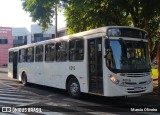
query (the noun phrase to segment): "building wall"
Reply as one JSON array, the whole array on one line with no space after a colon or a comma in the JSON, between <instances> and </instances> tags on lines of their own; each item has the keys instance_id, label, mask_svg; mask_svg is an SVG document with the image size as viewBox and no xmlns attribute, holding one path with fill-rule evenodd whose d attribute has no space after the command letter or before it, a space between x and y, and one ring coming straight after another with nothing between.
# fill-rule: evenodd
<instances>
[{"instance_id":1,"label":"building wall","mask_svg":"<svg viewBox=\"0 0 160 115\"><path fill-rule=\"evenodd\" d=\"M12 28L6 27L0 27L0 66L7 65L8 61L8 49L12 47L13 47L13 43L12 32ZM5 39L7 40L4 40Z\"/></svg>"},{"instance_id":2,"label":"building wall","mask_svg":"<svg viewBox=\"0 0 160 115\"><path fill-rule=\"evenodd\" d=\"M40 26L36 24L32 24L31 27L31 33L43 33L41 32L48 34L54 34L55 30L55 26L52 26L45 31L43 32Z\"/></svg>"},{"instance_id":3,"label":"building wall","mask_svg":"<svg viewBox=\"0 0 160 115\"><path fill-rule=\"evenodd\" d=\"M31 43L39 42L42 41L54 38L55 30L54 28L56 27L52 26L45 31L43 31L39 25L35 24L32 24L34 25L31 25Z\"/></svg>"},{"instance_id":4,"label":"building wall","mask_svg":"<svg viewBox=\"0 0 160 115\"><path fill-rule=\"evenodd\" d=\"M24 45L32 43L31 42L31 40L29 39L32 39L28 36L30 36L30 32L25 28L12 28L13 41L13 45L14 47Z\"/></svg>"},{"instance_id":5,"label":"building wall","mask_svg":"<svg viewBox=\"0 0 160 115\"><path fill-rule=\"evenodd\" d=\"M63 27L63 28L58 29L57 35L58 33L57 37L60 37L68 35L67 34L68 28L67 27Z\"/></svg>"}]
</instances>

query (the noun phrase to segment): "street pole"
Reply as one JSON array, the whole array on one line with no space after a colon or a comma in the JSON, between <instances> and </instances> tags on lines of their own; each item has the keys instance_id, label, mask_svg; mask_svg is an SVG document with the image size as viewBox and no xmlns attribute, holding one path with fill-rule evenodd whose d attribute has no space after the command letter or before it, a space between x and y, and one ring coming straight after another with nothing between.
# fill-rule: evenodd
<instances>
[{"instance_id":1,"label":"street pole","mask_svg":"<svg viewBox=\"0 0 160 115\"><path fill-rule=\"evenodd\" d=\"M57 38L57 5L56 3L55 10L55 38Z\"/></svg>"}]
</instances>

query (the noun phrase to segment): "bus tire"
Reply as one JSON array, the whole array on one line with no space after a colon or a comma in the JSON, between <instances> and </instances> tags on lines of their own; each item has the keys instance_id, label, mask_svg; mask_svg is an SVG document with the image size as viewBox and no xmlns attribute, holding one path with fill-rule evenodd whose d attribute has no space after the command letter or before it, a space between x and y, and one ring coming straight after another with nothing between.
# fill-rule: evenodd
<instances>
[{"instance_id":1,"label":"bus tire","mask_svg":"<svg viewBox=\"0 0 160 115\"><path fill-rule=\"evenodd\" d=\"M24 73L23 71L21 80L23 85L26 86L27 84L27 76L25 72Z\"/></svg>"},{"instance_id":2,"label":"bus tire","mask_svg":"<svg viewBox=\"0 0 160 115\"><path fill-rule=\"evenodd\" d=\"M71 78L68 83L67 87L68 93L71 97L78 99L81 97L80 85L79 84L78 80L75 78Z\"/></svg>"}]
</instances>

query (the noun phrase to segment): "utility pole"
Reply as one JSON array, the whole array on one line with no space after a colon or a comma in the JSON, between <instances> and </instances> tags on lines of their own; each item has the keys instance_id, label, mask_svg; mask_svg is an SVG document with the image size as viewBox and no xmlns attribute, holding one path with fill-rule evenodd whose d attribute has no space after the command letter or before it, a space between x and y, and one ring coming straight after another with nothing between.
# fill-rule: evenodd
<instances>
[{"instance_id":1,"label":"utility pole","mask_svg":"<svg viewBox=\"0 0 160 115\"><path fill-rule=\"evenodd\" d=\"M57 3L55 6L55 38L57 38Z\"/></svg>"}]
</instances>

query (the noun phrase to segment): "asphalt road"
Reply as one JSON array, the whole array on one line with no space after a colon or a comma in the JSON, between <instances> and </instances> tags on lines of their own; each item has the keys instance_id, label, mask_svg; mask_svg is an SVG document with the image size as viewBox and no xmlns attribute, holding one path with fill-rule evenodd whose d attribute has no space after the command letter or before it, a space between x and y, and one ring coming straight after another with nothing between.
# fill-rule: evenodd
<instances>
[{"instance_id":1,"label":"asphalt road","mask_svg":"<svg viewBox=\"0 0 160 115\"><path fill-rule=\"evenodd\" d=\"M61 115L65 114L72 115L104 115L108 114L113 115L125 115L132 114L130 115L141 114L156 114L158 115L160 111L160 96L156 94L158 93L147 94L139 97L125 98L124 97L114 98L103 97L91 95L84 94L83 98L80 100L74 99L69 97L66 91L49 87L42 86L33 84L29 84L28 86L24 86L18 81L14 79L11 79L7 77L7 69L5 68L0 68L0 105L1 109L4 109L4 107L12 107L10 108L14 110L8 113L13 114L28 114L27 111L31 114L36 114L35 112L38 114L46 114L50 115L55 114ZM37 111L29 111L31 109L37 109ZM158 110L157 111L159 112L152 112L154 111Z\"/></svg>"}]
</instances>

